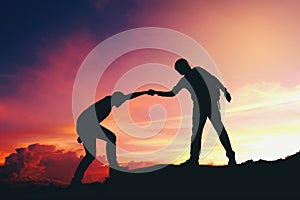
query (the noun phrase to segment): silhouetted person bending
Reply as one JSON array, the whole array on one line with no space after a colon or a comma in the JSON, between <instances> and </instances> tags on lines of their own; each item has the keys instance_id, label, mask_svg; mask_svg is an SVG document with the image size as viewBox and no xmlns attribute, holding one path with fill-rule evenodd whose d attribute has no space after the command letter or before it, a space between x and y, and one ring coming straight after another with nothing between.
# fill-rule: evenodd
<instances>
[{"instance_id":1,"label":"silhouetted person bending","mask_svg":"<svg viewBox=\"0 0 300 200\"><path fill-rule=\"evenodd\" d=\"M220 90L223 92L228 102L230 103L231 97L227 90L219 80L204 69L200 67L191 68L186 59L182 59L177 60L175 64L175 69L182 75L184 75L177 84L171 91L163 92L165 91L152 91L152 93L165 97L172 97L176 95L180 90L184 88L188 90L191 94L193 102L193 114L192 118L193 123L190 153L190 157L185 164L192 165L198 165L198 161L201 148L201 139L204 126L208 117L219 136L221 143L226 151L226 155L229 159L228 165L236 164L235 153L232 149L228 135L226 130L222 122L220 113L219 108Z\"/></svg>"},{"instance_id":2,"label":"silhouetted person bending","mask_svg":"<svg viewBox=\"0 0 300 200\"><path fill-rule=\"evenodd\" d=\"M81 113L77 120L76 127L76 131L79 136L77 140L79 143L83 142L84 148L86 154L79 164L74 174L71 184L80 184L85 172L89 166L95 158L96 154L96 138L106 141L106 150L107 158L110 168L119 169L123 169L119 165L116 158L116 138L115 134L108 129L103 126L99 124L109 115L111 111L113 106L118 107L122 104L127 100L132 99L150 92L144 91L125 95L120 92L116 92L111 96L107 96L90 106L85 110Z\"/></svg>"}]
</instances>

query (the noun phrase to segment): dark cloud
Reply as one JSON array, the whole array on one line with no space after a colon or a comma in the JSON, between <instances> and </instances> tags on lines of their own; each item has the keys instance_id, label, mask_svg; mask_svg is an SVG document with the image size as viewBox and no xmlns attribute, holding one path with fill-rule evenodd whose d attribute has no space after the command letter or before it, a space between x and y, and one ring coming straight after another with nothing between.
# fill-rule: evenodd
<instances>
[{"instance_id":1,"label":"dark cloud","mask_svg":"<svg viewBox=\"0 0 300 200\"><path fill-rule=\"evenodd\" d=\"M43 145L36 143L38 144L32 144L25 148L17 148L15 153L13 153L6 157L4 166L0 167L0 178L9 180L14 181L27 181L39 183L52 183L62 185L68 185L72 178L75 170L77 166L82 158L82 156L78 156L76 152L72 151L65 151L60 149L56 149L55 145ZM89 168L83 181L88 182L103 181L108 175L108 169L103 164L96 160Z\"/></svg>"}]
</instances>

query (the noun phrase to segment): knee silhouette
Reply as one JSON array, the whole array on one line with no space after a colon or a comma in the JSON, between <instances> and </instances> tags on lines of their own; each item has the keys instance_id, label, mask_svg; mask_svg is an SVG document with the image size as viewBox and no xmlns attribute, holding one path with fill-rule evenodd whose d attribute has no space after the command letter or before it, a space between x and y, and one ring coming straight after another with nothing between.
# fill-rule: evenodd
<instances>
[{"instance_id":1,"label":"knee silhouette","mask_svg":"<svg viewBox=\"0 0 300 200\"><path fill-rule=\"evenodd\" d=\"M116 136L115 135L111 135L111 137L110 135L108 139L111 141L109 142L112 142L114 144L116 144Z\"/></svg>"}]
</instances>

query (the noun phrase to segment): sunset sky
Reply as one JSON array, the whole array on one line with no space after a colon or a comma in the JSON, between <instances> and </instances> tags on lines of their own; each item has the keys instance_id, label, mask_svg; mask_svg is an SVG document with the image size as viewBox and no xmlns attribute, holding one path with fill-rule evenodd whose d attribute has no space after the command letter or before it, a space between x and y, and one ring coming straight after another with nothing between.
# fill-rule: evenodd
<instances>
[{"instance_id":1,"label":"sunset sky","mask_svg":"<svg viewBox=\"0 0 300 200\"><path fill-rule=\"evenodd\" d=\"M18 148L38 143L71 153L78 156L83 154L83 147L76 142L76 135L72 109L72 98L73 86L78 70L89 53L99 44L108 38L125 30L142 27L159 27L171 29L182 33L192 38L204 48L217 67L218 75L233 97L232 102L223 106L223 120L228 131L238 164L250 159L276 160L300 151L300 36L300 1L292 0L235 1L157 0L152 1L140 0L123 1L113 0L90 1L1 1L0 6L1 33L0 46L0 163L4 164L6 158ZM113 109L114 113L103 124L117 134L118 158L121 163L137 162L162 163L179 163L185 161L189 144L191 125L190 111L191 103L186 91L182 91L177 98L167 98L143 96L129 102L130 121L123 108ZM111 94L119 80L128 72L136 67L151 63L161 63L173 70L173 65L178 56L168 52L150 49L145 49L128 53L115 60L107 69L100 80L95 100ZM203 137L207 138L199 164L209 164L222 165L227 163L225 153L208 121ZM140 86L137 90L158 89L167 90L168 88L152 83ZM173 78L169 83L169 88L176 84L180 77L174 70ZM135 85L127 81L123 91L128 94ZM167 78L153 68L153 73L159 74L155 78L163 80ZM185 99L184 109L180 110L178 97ZM99 156L105 155L104 148L99 140ZM120 129L116 120L121 124L126 130ZM202 63L191 63L206 68ZM87 100L86 105L94 102ZM152 75L145 73L144 77Z\"/></svg>"}]
</instances>

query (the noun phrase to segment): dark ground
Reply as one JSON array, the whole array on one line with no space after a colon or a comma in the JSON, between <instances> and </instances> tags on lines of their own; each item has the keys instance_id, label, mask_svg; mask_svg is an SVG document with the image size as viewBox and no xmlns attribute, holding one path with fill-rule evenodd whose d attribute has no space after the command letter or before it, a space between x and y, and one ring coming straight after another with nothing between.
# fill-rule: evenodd
<instances>
[{"instance_id":1,"label":"dark ground","mask_svg":"<svg viewBox=\"0 0 300 200\"><path fill-rule=\"evenodd\" d=\"M194 199L209 199L213 198L222 199L273 199L277 198L282 199L300 199L300 152L284 160L270 161L265 161L261 160L256 162L250 161L240 164L234 167L228 166L197 166L195 167L170 165L156 171L145 173L128 173L115 171L111 171L111 177L103 183L95 183L69 187L60 187L53 185L43 186L39 186L29 183L17 184L13 185L5 183L0 183L1 193L6 195L13 199L19 198L26 199L89 199L93 198L100 199Z\"/></svg>"}]
</instances>

